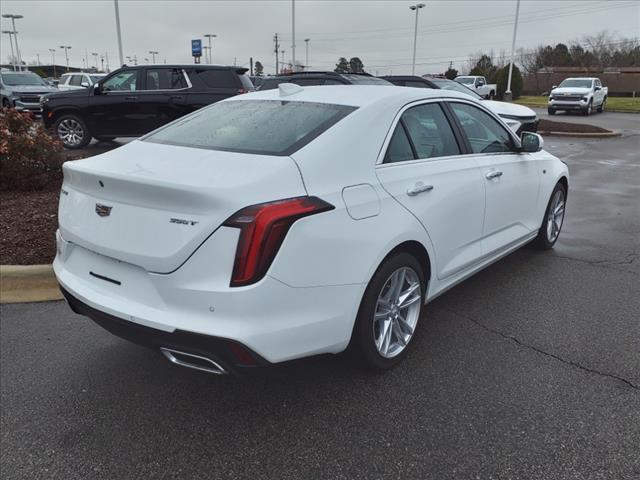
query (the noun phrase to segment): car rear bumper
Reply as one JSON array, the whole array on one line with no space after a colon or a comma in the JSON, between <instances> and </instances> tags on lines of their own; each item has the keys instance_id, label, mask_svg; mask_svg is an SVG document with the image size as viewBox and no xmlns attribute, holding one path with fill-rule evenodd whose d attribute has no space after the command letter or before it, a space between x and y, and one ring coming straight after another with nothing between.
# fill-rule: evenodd
<instances>
[{"instance_id":1,"label":"car rear bumper","mask_svg":"<svg viewBox=\"0 0 640 480\"><path fill-rule=\"evenodd\" d=\"M184 335L213 337L237 343L245 347L262 362L275 363L323 353L337 353L345 349L349 342L354 321L366 284L294 288L268 276L252 286L232 288L228 286L229 277L216 270L216 263L221 263L220 258L202 257L202 247L182 267L170 274L152 274L139 267L94 253L80 246L66 243L58 233L58 252L53 265L57 279L67 298L72 298L76 308L99 323L108 320L120 330L147 332L150 339L135 342L159 346L158 340L171 340L167 347L181 347ZM211 351L225 364L229 361L215 349ZM174 344L173 338L179 338L180 342Z\"/></svg>"}]
</instances>

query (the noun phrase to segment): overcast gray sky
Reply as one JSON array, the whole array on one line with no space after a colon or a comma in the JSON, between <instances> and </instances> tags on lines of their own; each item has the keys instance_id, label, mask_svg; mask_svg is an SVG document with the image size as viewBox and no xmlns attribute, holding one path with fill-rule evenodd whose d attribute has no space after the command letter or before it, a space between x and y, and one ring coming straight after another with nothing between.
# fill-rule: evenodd
<instances>
[{"instance_id":1,"label":"overcast gray sky","mask_svg":"<svg viewBox=\"0 0 640 480\"><path fill-rule=\"evenodd\" d=\"M250 56L264 64L266 73L273 73L275 66L273 35L277 32L282 39L281 47L288 62L291 58L291 1L119 0L125 56L137 56L139 64L151 57L148 50L159 50L158 63L191 63L190 40L211 33L218 35L213 42L213 63L248 65ZM306 1L296 0L296 60L305 63L305 38L309 38L309 64L315 69L332 69L340 56L359 56L370 73L410 73L415 15L408 8L414 1ZM42 63L51 63L50 47L56 49L56 63L64 65L64 53L58 46L70 44L70 65L82 67L86 52L93 66L92 52L108 53L111 69L117 66L117 44L113 0L82 0L68 1L46 0L1 0L0 13L22 14L24 18L17 21L18 38L24 61L35 61L38 53ZM450 60L459 68L471 53L494 50L497 55L501 49L510 50L516 0L486 1L445 1L423 0L428 5L420 11L419 18L416 74L444 72ZM640 37L640 1L564 1L522 0L517 41L517 48L530 48L541 44L565 42L606 29L625 37ZM10 55L8 35L2 35L1 58L5 63ZM10 20L2 18L2 30L11 29Z\"/></svg>"}]
</instances>

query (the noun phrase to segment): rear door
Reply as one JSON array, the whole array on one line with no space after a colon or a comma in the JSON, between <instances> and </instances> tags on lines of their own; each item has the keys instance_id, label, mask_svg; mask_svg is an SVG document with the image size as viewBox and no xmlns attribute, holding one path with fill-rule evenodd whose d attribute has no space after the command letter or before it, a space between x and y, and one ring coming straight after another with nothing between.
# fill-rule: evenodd
<instances>
[{"instance_id":1,"label":"rear door","mask_svg":"<svg viewBox=\"0 0 640 480\"><path fill-rule=\"evenodd\" d=\"M377 175L385 190L410 211L422 223L430 237L435 249L436 275L441 279L451 276L476 262L481 255L481 244L484 216L484 186L482 176L472 155L464 155L464 148L458 135L458 139L441 103L433 101L405 108L394 128L394 132L388 144L383 162L377 168Z\"/></svg>"},{"instance_id":2,"label":"rear door","mask_svg":"<svg viewBox=\"0 0 640 480\"><path fill-rule=\"evenodd\" d=\"M139 91L138 101L139 105L139 123L140 131L136 133L141 135L157 128L184 115L190 111L187 106L188 84L184 71L180 68L156 67L149 67L144 70L144 84L143 89Z\"/></svg>"},{"instance_id":3,"label":"rear door","mask_svg":"<svg viewBox=\"0 0 640 480\"><path fill-rule=\"evenodd\" d=\"M483 254L491 254L525 237L539 228L541 219L537 217L537 207L539 183L538 166L531 153L518 153L513 137L507 128L487 112L471 102L452 101L448 103L468 141L470 148L480 169L486 190L486 206L484 218L483 247Z\"/></svg>"}]
</instances>

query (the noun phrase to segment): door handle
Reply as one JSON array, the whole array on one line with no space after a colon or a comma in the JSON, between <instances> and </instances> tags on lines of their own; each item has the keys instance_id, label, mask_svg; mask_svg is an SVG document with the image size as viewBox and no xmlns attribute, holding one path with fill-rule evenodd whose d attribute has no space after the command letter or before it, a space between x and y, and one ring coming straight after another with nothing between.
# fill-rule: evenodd
<instances>
[{"instance_id":1,"label":"door handle","mask_svg":"<svg viewBox=\"0 0 640 480\"><path fill-rule=\"evenodd\" d=\"M492 179L501 177L503 175L503 171L493 170L486 173L485 177L488 179Z\"/></svg>"},{"instance_id":2,"label":"door handle","mask_svg":"<svg viewBox=\"0 0 640 480\"><path fill-rule=\"evenodd\" d=\"M411 187L407 190L407 194L410 196L414 196L433 190L433 185L426 185L420 182L416 184L412 187Z\"/></svg>"},{"instance_id":3,"label":"door handle","mask_svg":"<svg viewBox=\"0 0 640 480\"><path fill-rule=\"evenodd\" d=\"M169 99L180 100L184 98L182 95L173 95L169 97L171 98Z\"/></svg>"},{"instance_id":4,"label":"door handle","mask_svg":"<svg viewBox=\"0 0 640 480\"><path fill-rule=\"evenodd\" d=\"M126 95L125 100L137 100L138 97L136 96L127 96Z\"/></svg>"}]
</instances>

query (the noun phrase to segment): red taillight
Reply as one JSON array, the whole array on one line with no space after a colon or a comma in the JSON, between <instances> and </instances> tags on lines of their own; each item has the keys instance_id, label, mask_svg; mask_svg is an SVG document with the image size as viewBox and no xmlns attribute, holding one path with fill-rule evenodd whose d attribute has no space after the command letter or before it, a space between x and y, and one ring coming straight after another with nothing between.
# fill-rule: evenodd
<instances>
[{"instance_id":1,"label":"red taillight","mask_svg":"<svg viewBox=\"0 0 640 480\"><path fill-rule=\"evenodd\" d=\"M300 218L334 209L332 205L316 197L299 197L265 203L246 207L229 218L223 225L241 229L236 254L231 283L232 287L248 285L257 282L266 274L291 225Z\"/></svg>"},{"instance_id":2,"label":"red taillight","mask_svg":"<svg viewBox=\"0 0 640 480\"><path fill-rule=\"evenodd\" d=\"M250 91L244 88L239 88L241 89L238 89L237 93L240 94L244 94L249 92Z\"/></svg>"}]
</instances>

